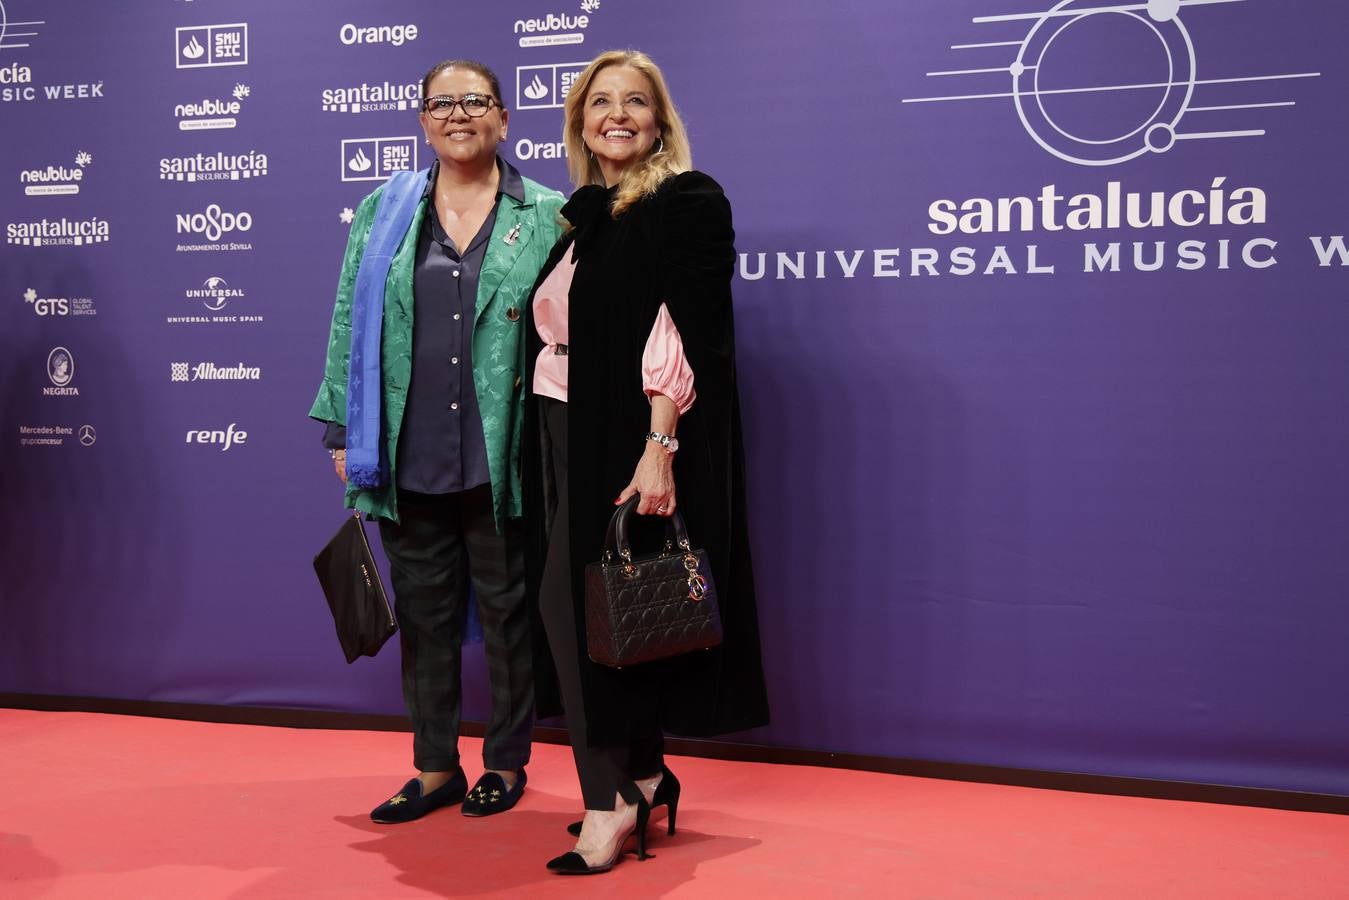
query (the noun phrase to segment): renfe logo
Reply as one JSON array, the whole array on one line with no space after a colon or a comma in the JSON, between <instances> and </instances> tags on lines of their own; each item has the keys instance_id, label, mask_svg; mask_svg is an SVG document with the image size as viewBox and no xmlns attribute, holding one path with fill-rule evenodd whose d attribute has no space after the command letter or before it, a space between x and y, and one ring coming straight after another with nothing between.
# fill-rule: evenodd
<instances>
[{"instance_id":1,"label":"renfe logo","mask_svg":"<svg viewBox=\"0 0 1349 900\"><path fill-rule=\"evenodd\" d=\"M221 452L228 451L232 446L245 444L248 437L248 432L237 429L237 423L231 423L226 430L189 430L186 434L185 443L192 444L221 444Z\"/></svg>"}]
</instances>

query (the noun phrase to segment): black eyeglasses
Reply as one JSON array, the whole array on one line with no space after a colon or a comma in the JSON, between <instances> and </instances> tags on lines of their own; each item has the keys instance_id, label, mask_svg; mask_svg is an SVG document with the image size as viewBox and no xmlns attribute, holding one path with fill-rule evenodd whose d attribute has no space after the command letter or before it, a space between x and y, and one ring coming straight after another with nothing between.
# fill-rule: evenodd
<instances>
[{"instance_id":1,"label":"black eyeglasses","mask_svg":"<svg viewBox=\"0 0 1349 900\"><path fill-rule=\"evenodd\" d=\"M497 103L491 96L469 93L458 99L445 95L434 96L426 99L423 104L424 111L434 119L443 120L450 118L453 114L456 106L460 107L466 116L476 118L484 116Z\"/></svg>"}]
</instances>

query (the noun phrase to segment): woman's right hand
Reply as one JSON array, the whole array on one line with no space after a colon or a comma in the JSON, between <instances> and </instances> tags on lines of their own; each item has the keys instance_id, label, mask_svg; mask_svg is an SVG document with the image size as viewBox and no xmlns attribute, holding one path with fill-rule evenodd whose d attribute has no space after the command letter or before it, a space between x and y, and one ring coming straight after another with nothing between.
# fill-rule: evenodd
<instances>
[{"instance_id":1,"label":"woman's right hand","mask_svg":"<svg viewBox=\"0 0 1349 900\"><path fill-rule=\"evenodd\" d=\"M343 449L337 449L333 455L333 462L336 473L344 484L347 482L346 463L346 451Z\"/></svg>"}]
</instances>

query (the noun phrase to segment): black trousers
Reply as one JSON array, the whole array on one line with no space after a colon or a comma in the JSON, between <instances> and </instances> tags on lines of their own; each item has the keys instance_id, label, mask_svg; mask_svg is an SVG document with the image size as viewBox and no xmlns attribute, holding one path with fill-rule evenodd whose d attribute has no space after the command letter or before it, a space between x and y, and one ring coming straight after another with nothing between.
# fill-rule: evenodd
<instances>
[{"instance_id":1,"label":"black trousers","mask_svg":"<svg viewBox=\"0 0 1349 900\"><path fill-rule=\"evenodd\" d=\"M380 534L390 566L402 655L402 689L414 730L414 765L421 771L455 771L459 765L458 740L461 710L461 648L466 624L468 583L471 576L484 633L492 704L484 745L484 765L488 769L515 770L529 762L534 701L529 611L526 603L522 537L518 522L508 523L505 535L496 531L490 484L459 493L438 496L399 491L400 523L380 520Z\"/></svg>"},{"instance_id":2,"label":"black trousers","mask_svg":"<svg viewBox=\"0 0 1349 900\"><path fill-rule=\"evenodd\" d=\"M571 581L567 447L567 404L550 398L541 398L541 431L545 465L549 465L557 493L557 505L550 531L539 597L540 609L558 676L570 739L586 809L613 810L620 784L655 775L662 770L664 738L654 704L635 703L627 712L629 741L619 746L591 746L587 739L586 701L581 675L582 662Z\"/></svg>"}]
</instances>

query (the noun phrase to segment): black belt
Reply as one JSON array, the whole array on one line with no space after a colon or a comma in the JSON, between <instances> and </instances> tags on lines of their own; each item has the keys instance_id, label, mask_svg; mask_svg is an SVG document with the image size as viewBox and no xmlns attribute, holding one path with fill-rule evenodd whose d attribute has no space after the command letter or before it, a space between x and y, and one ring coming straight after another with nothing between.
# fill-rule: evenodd
<instances>
[{"instance_id":1,"label":"black belt","mask_svg":"<svg viewBox=\"0 0 1349 900\"><path fill-rule=\"evenodd\" d=\"M554 356L569 356L569 350L568 345L559 343L554 345Z\"/></svg>"}]
</instances>

